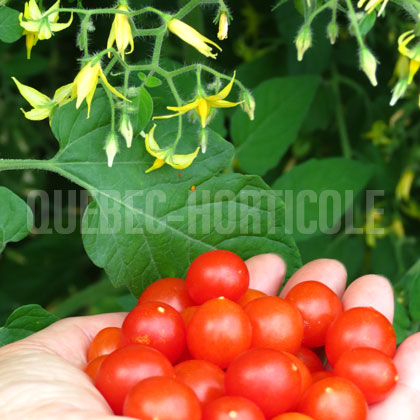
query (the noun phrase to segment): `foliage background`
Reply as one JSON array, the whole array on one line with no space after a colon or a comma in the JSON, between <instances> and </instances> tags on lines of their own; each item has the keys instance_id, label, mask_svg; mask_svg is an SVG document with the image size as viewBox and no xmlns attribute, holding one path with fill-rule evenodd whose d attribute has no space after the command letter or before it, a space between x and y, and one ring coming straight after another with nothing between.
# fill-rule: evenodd
<instances>
[{"instance_id":1,"label":"foliage background","mask_svg":"<svg viewBox=\"0 0 420 420\"><path fill-rule=\"evenodd\" d=\"M384 213L375 220L385 229L386 236L373 238L362 234L347 234L342 228L335 234L294 235L304 262L320 257L337 258L346 265L350 281L366 273L382 274L391 280L396 291L397 308L395 326L399 340L420 327L420 266L415 264L420 256L418 203L420 182L416 176L408 204L396 198L395 190L400 177L407 168L419 169L420 148L418 137L420 122L416 86L394 107L389 106L391 84L395 83L395 65L398 59L397 36L409 28L408 21L391 2L387 8L387 12L365 36L380 61L377 74L379 85L374 89L359 68L356 42L350 35L345 15L339 15L340 35L336 45L331 46L326 36L326 27L330 18L328 12L318 16L313 25L314 42L301 63L297 62L294 40L302 21L297 2L287 2L273 12L271 2L232 0L229 5L234 18L229 28L229 39L223 42L223 51L212 65L229 75L237 69L237 77L254 92L258 107L264 110L264 117L252 123L240 111L230 110L219 116L213 128L235 145L236 157L231 171L259 175L275 189L312 190L321 192L328 189L353 190L356 198L353 213L355 227L364 227L372 213L366 207L364 189L385 190L379 204ZM101 270L94 266L84 251L80 233L40 235L34 231L26 240L8 245L0 257L0 324L4 323L11 311L24 304L38 303L59 317L126 309L133 305L134 299L125 288L114 288ZM74 42L77 32L76 24L67 30L59 33L48 42L39 42L33 50L31 62L27 62L24 39L12 44L0 43L0 158L21 158L42 159L52 157L57 152L57 143L46 121L35 123L25 119L18 108L27 106L9 76L49 93L73 79L77 71L75 59L79 54ZM62 191L66 201L66 191L78 188L63 178L40 171L0 172L0 185L9 188L24 199L30 190ZM165 41L164 58L188 64L204 60L197 52L173 37ZM214 17L210 8L200 8L189 15L187 22L214 40L217 29L212 22ZM102 18L95 21L96 30L90 49L101 48L108 35L112 18ZM141 2L168 11L174 11L174 1ZM135 51L132 61L150 56L152 51L146 47ZM81 212L79 207L68 207L64 202L63 223L65 227L67 214ZM318 219L317 208L308 206L306 212L307 220ZM113 2L89 1L88 7L113 6ZM23 11L24 1L14 0L7 5ZM51 201L49 211L53 215L54 205ZM35 224L41 215L35 213ZM274 83L272 78L285 78Z\"/></svg>"}]
</instances>

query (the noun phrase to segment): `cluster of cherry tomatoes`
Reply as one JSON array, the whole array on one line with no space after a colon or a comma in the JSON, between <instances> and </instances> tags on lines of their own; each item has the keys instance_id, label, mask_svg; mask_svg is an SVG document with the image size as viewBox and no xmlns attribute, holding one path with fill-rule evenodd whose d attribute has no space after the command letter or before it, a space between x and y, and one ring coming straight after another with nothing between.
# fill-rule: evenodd
<instances>
[{"instance_id":1,"label":"cluster of cherry tomatoes","mask_svg":"<svg viewBox=\"0 0 420 420\"><path fill-rule=\"evenodd\" d=\"M188 270L186 279L164 278L149 286L140 297L137 305L126 317L121 328L112 327L101 330L93 340L88 352L88 364L85 369L115 414L146 420L360 420L367 418L368 404L374 404L386 398L397 383L398 377L392 358L396 350L395 333L389 321L374 308L360 307L344 311L340 300L330 288L310 279L293 287L283 299L249 288L249 273L243 260L234 253L220 250L205 253L195 259Z\"/></svg>"}]
</instances>

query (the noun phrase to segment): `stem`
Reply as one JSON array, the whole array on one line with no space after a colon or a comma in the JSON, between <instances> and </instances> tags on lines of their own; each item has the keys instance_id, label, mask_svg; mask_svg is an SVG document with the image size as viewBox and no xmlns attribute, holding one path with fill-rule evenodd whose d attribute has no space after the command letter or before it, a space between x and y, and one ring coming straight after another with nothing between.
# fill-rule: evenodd
<instances>
[{"instance_id":1,"label":"stem","mask_svg":"<svg viewBox=\"0 0 420 420\"><path fill-rule=\"evenodd\" d=\"M0 171L11 170L19 170L38 169L50 171L54 172L54 169L50 162L46 160L42 160L26 159L25 160L19 159L0 159Z\"/></svg>"},{"instance_id":2,"label":"stem","mask_svg":"<svg viewBox=\"0 0 420 420\"><path fill-rule=\"evenodd\" d=\"M364 48L365 46L360 30L355 11L351 0L346 0L346 2L348 9L350 17L350 19L354 28L356 38L361 48Z\"/></svg>"},{"instance_id":3,"label":"stem","mask_svg":"<svg viewBox=\"0 0 420 420\"><path fill-rule=\"evenodd\" d=\"M327 8L328 8L334 4L336 4L336 0L330 0L317 9L310 15L308 19L305 23L305 25L309 26L316 16L321 13L321 12Z\"/></svg>"},{"instance_id":4,"label":"stem","mask_svg":"<svg viewBox=\"0 0 420 420\"><path fill-rule=\"evenodd\" d=\"M90 17L91 16L87 14L84 18L82 22L82 26L81 30L84 38L83 39L84 58L87 58L89 54L88 43L88 32L87 28Z\"/></svg>"},{"instance_id":5,"label":"stem","mask_svg":"<svg viewBox=\"0 0 420 420\"><path fill-rule=\"evenodd\" d=\"M163 41L164 35L166 34L166 27L163 27L165 30L163 30L156 36L155 43L152 60L152 65L158 66L160 58Z\"/></svg>"}]
</instances>

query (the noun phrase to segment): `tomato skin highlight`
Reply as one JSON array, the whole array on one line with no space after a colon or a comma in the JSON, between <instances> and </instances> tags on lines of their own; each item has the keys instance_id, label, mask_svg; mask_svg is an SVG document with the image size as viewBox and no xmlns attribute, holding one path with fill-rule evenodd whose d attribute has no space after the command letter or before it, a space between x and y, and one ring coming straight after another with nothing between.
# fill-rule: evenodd
<instances>
[{"instance_id":1,"label":"tomato skin highlight","mask_svg":"<svg viewBox=\"0 0 420 420\"><path fill-rule=\"evenodd\" d=\"M178 360L183 353L186 347L185 328L184 322L180 314L172 307L164 303L158 302L147 302L139 305L129 312L124 321L121 328L121 341L123 345L136 344L146 345L156 349L163 353L172 363Z\"/></svg>"},{"instance_id":2,"label":"tomato skin highlight","mask_svg":"<svg viewBox=\"0 0 420 420\"><path fill-rule=\"evenodd\" d=\"M285 299L295 304L302 315L304 324L303 345L307 347L319 347L324 345L328 328L333 321L343 312L343 307L341 301L338 297L328 286L316 281L305 281L294 286L288 293Z\"/></svg>"},{"instance_id":3,"label":"tomato skin highlight","mask_svg":"<svg viewBox=\"0 0 420 420\"><path fill-rule=\"evenodd\" d=\"M247 304L244 309L251 322L252 328L252 337L251 348L261 347L281 351L286 351L294 354L301 346L303 336L304 328L302 317L296 307L287 301L279 297L269 296L256 299Z\"/></svg>"},{"instance_id":4,"label":"tomato skin highlight","mask_svg":"<svg viewBox=\"0 0 420 420\"><path fill-rule=\"evenodd\" d=\"M365 398L359 389L351 382L344 378L334 377L330 377L316 382L306 391L299 404L298 411L311 417L317 420L364 420L367 418L368 408Z\"/></svg>"},{"instance_id":5,"label":"tomato skin highlight","mask_svg":"<svg viewBox=\"0 0 420 420\"><path fill-rule=\"evenodd\" d=\"M108 327L99 331L96 335L92 341L88 350L87 357L89 362L96 358L100 356L109 354L121 347L121 329L116 327Z\"/></svg>"},{"instance_id":6,"label":"tomato skin highlight","mask_svg":"<svg viewBox=\"0 0 420 420\"><path fill-rule=\"evenodd\" d=\"M398 372L391 358L390 358L378 350L370 348L356 348L347 351L341 355L334 367L334 373L351 381L361 390L369 404L377 403L384 400L394 388L398 380Z\"/></svg>"},{"instance_id":7,"label":"tomato skin highlight","mask_svg":"<svg viewBox=\"0 0 420 420\"><path fill-rule=\"evenodd\" d=\"M325 369L322 362L315 352L305 347L301 347L296 353L295 355L306 365L311 373Z\"/></svg>"},{"instance_id":8,"label":"tomato skin highlight","mask_svg":"<svg viewBox=\"0 0 420 420\"><path fill-rule=\"evenodd\" d=\"M201 406L194 392L188 387L176 379L168 377L152 377L143 380L136 384L128 394L124 404L123 415L144 420L152 420L156 419L163 420L201 420Z\"/></svg>"},{"instance_id":9,"label":"tomato skin highlight","mask_svg":"<svg viewBox=\"0 0 420 420\"><path fill-rule=\"evenodd\" d=\"M96 376L95 385L107 401L116 415L122 414L123 404L126 396L132 387L138 382L146 378L154 376L166 376L173 377L175 373L173 367L167 358L161 353L153 348L137 344L120 348L106 357L101 366Z\"/></svg>"},{"instance_id":10,"label":"tomato skin highlight","mask_svg":"<svg viewBox=\"0 0 420 420\"><path fill-rule=\"evenodd\" d=\"M188 293L185 280L178 278L174 278L170 277L161 279L149 285L143 292L139 298L137 305L148 302L161 302L171 306L179 312L190 306L195 305Z\"/></svg>"},{"instance_id":11,"label":"tomato skin highlight","mask_svg":"<svg viewBox=\"0 0 420 420\"><path fill-rule=\"evenodd\" d=\"M333 366L341 355L346 351L354 348L361 347L376 348L392 358L396 350L396 338L394 330L391 324L385 316L371 307L355 307L344 312L331 324L326 336L325 350L328 360Z\"/></svg>"},{"instance_id":12,"label":"tomato skin highlight","mask_svg":"<svg viewBox=\"0 0 420 420\"><path fill-rule=\"evenodd\" d=\"M241 354L231 363L226 372L225 377L225 384L226 394L232 396L239 396L247 398L255 403L263 412L265 416L269 419L294 407L298 401L301 388L301 375L296 365L287 355L277 351L269 349L251 349Z\"/></svg>"},{"instance_id":13,"label":"tomato skin highlight","mask_svg":"<svg viewBox=\"0 0 420 420\"><path fill-rule=\"evenodd\" d=\"M213 250L205 253L197 257L190 266L187 272L186 281L188 293L194 302L201 304L211 299L222 296L233 301L238 301L245 293L249 286L249 274L248 269L245 263L239 256L232 252L224 250Z\"/></svg>"},{"instance_id":14,"label":"tomato skin highlight","mask_svg":"<svg viewBox=\"0 0 420 420\"><path fill-rule=\"evenodd\" d=\"M175 378L191 388L195 393L200 402L203 406L208 403L218 398L222 397L225 393L224 380L225 374L223 370L214 364L204 360L188 360L179 364L174 367L175 373Z\"/></svg>"},{"instance_id":15,"label":"tomato skin highlight","mask_svg":"<svg viewBox=\"0 0 420 420\"><path fill-rule=\"evenodd\" d=\"M200 306L189 322L187 329L187 343L189 351L194 358L210 361L223 369L228 367L232 360L241 353L249 348L251 343L252 331L250 320L242 308L236 303L224 298L218 298L209 300Z\"/></svg>"},{"instance_id":16,"label":"tomato skin highlight","mask_svg":"<svg viewBox=\"0 0 420 420\"><path fill-rule=\"evenodd\" d=\"M256 404L246 398L226 396L215 400L204 407L203 412L202 420L231 420L235 419L242 420L265 420L264 414L261 411Z\"/></svg>"}]
</instances>

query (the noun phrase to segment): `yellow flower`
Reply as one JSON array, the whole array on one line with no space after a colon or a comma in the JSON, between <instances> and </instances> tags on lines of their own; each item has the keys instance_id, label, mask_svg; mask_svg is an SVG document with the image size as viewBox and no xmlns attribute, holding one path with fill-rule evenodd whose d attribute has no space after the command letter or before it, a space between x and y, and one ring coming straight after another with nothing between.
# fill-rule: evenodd
<instances>
[{"instance_id":1,"label":"yellow flower","mask_svg":"<svg viewBox=\"0 0 420 420\"><path fill-rule=\"evenodd\" d=\"M184 169L190 166L196 157L199 151L199 146L193 153L187 154L173 154L172 148L161 149L157 143L154 138L154 133L156 126L155 124L151 129L150 132L145 135L145 145L147 152L151 155L156 158L152 166L144 172L148 173L154 170L158 169L164 165L165 163L176 169Z\"/></svg>"},{"instance_id":2,"label":"yellow flower","mask_svg":"<svg viewBox=\"0 0 420 420\"><path fill-rule=\"evenodd\" d=\"M378 5L382 3L382 5L378 13L378 16L382 16L381 15L384 11L387 4L389 0L369 0L364 8L367 13L370 13L374 11ZM357 5L360 9L365 4L366 0L360 0Z\"/></svg>"},{"instance_id":3,"label":"yellow flower","mask_svg":"<svg viewBox=\"0 0 420 420\"><path fill-rule=\"evenodd\" d=\"M129 101L112 86L111 86L102 70L100 63L93 64L94 59L92 59L78 73L74 80L71 95L71 99L77 98L76 106L77 110L85 99L88 107L88 111L87 118L89 118L91 102L93 98L99 78L100 78L106 87L115 95L124 100Z\"/></svg>"},{"instance_id":4,"label":"yellow flower","mask_svg":"<svg viewBox=\"0 0 420 420\"><path fill-rule=\"evenodd\" d=\"M217 36L219 40L223 40L228 38L228 28L229 22L228 17L226 12L222 12L220 15L219 20L219 30Z\"/></svg>"},{"instance_id":5,"label":"yellow flower","mask_svg":"<svg viewBox=\"0 0 420 420\"><path fill-rule=\"evenodd\" d=\"M57 89L52 99L35 89L19 82L16 78L12 77L13 80L17 86L21 94L29 103L34 108L27 112L21 109L27 119L36 121L44 119L48 117L52 117L57 107L63 105L69 101L69 97L72 88L72 84L68 84Z\"/></svg>"},{"instance_id":6,"label":"yellow flower","mask_svg":"<svg viewBox=\"0 0 420 420\"><path fill-rule=\"evenodd\" d=\"M395 193L396 197L400 200L404 200L408 201L410 198L410 193L411 189L414 179L414 171L411 169L406 169L401 176L396 188Z\"/></svg>"},{"instance_id":7,"label":"yellow flower","mask_svg":"<svg viewBox=\"0 0 420 420\"><path fill-rule=\"evenodd\" d=\"M124 60L125 51L130 44L131 49L126 53L128 54L132 53L134 49L134 43L129 19L127 15L119 13L117 13L114 19L109 36L107 44L107 48L111 48L115 41L116 43L118 51ZM117 9L123 11L128 12L129 10L127 4L120 4ZM110 57L111 53L108 53L108 57Z\"/></svg>"},{"instance_id":8,"label":"yellow flower","mask_svg":"<svg viewBox=\"0 0 420 420\"><path fill-rule=\"evenodd\" d=\"M411 49L407 48L408 43L415 38L414 30L411 30L404 33L399 37L398 42L398 49L400 53L404 56L408 57L410 59L409 68L409 84L411 83L415 75L420 67L420 46L418 45L414 48Z\"/></svg>"},{"instance_id":9,"label":"yellow flower","mask_svg":"<svg viewBox=\"0 0 420 420\"><path fill-rule=\"evenodd\" d=\"M191 110L195 109L200 118L202 128L204 128L207 124L210 113L212 108L227 108L237 106L243 102L231 102L224 100L229 94L233 85L236 73L235 72L230 82L217 94L206 97L198 95L194 101L185 105L179 107L169 106L166 109L177 112L174 114L155 117L153 119L166 119L181 115Z\"/></svg>"},{"instance_id":10,"label":"yellow flower","mask_svg":"<svg viewBox=\"0 0 420 420\"><path fill-rule=\"evenodd\" d=\"M210 57L214 59L217 57L217 53L212 53L212 48L209 44L214 46L221 51L223 50L215 43L201 34L193 28L185 23L177 19L170 19L167 25L169 30L180 38L185 42L189 44L195 48L201 53L207 57Z\"/></svg>"},{"instance_id":11,"label":"yellow flower","mask_svg":"<svg viewBox=\"0 0 420 420\"><path fill-rule=\"evenodd\" d=\"M52 38L53 32L57 32L65 29L71 25L73 18L73 13L67 23L58 23L59 13L55 10L58 10L60 6L60 0L53 4L50 9L43 13L42 14L35 0L30 0L26 2L24 8L24 13L19 15L20 26L24 28L23 34L26 35L27 58L29 59L30 57L32 47L36 44L38 40L46 40Z\"/></svg>"},{"instance_id":12,"label":"yellow flower","mask_svg":"<svg viewBox=\"0 0 420 420\"><path fill-rule=\"evenodd\" d=\"M386 236L386 232L382 225L383 213L383 209L379 209L374 207L366 214L366 223L364 227L364 232L366 236L365 238L367 245L371 247L376 247L376 238L382 238Z\"/></svg>"}]
</instances>

